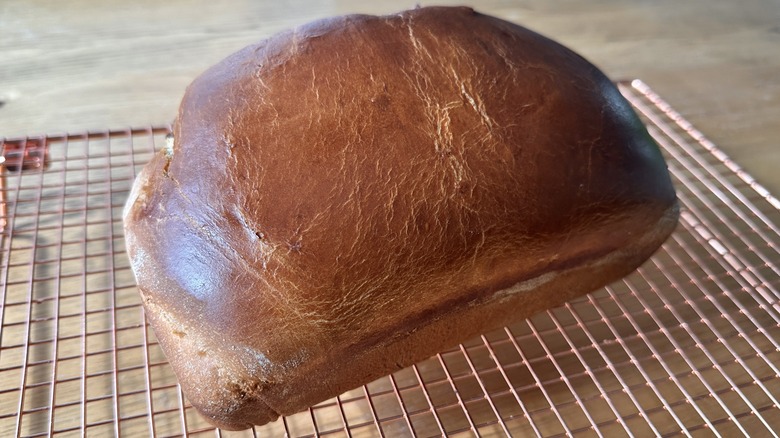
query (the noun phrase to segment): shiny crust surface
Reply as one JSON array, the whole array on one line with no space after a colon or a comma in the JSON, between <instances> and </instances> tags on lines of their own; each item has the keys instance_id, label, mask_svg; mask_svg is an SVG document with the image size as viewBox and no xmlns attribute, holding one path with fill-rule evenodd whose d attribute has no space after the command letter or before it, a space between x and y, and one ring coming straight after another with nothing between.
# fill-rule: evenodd
<instances>
[{"instance_id":1,"label":"shiny crust surface","mask_svg":"<svg viewBox=\"0 0 780 438\"><path fill-rule=\"evenodd\" d=\"M676 225L676 196L659 150L610 80L577 54L524 28L465 8L421 8L389 16L348 16L310 23L239 51L200 75L186 91L175 126L173 146L159 152L138 176L124 214L128 251L149 318L189 400L216 425L238 430L293 413L479 334L591 291L630 272L654 252Z\"/></svg>"}]
</instances>

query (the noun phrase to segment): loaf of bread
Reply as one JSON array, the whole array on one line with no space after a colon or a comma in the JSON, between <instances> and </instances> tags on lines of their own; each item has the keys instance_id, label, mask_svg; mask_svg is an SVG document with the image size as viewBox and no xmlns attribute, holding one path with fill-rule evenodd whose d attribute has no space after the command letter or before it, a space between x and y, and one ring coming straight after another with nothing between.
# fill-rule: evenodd
<instances>
[{"instance_id":1,"label":"loaf of bread","mask_svg":"<svg viewBox=\"0 0 780 438\"><path fill-rule=\"evenodd\" d=\"M598 69L568 49L525 28L463 8L420 8L388 16L347 16L310 23L241 50L203 73L187 89L174 127L173 140L150 161L137 178L123 215L127 246L147 316L190 402L214 424L227 429L243 429L288 415L421 360L474 336L561 304L629 274L660 246L676 226L678 211L675 193L659 149L614 85Z\"/></svg>"}]
</instances>

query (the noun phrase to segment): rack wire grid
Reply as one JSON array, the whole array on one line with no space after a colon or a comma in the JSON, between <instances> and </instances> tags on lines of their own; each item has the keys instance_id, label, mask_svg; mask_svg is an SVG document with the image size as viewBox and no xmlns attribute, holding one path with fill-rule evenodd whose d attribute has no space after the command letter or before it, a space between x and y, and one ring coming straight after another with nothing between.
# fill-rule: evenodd
<instances>
[{"instance_id":1,"label":"rack wire grid","mask_svg":"<svg viewBox=\"0 0 780 438\"><path fill-rule=\"evenodd\" d=\"M245 434L260 436L564 436L678 435L775 436L780 428L780 353L778 349L780 314L780 203L641 81L619 83L620 89L644 119L666 155L682 207L680 226L659 252L632 275L605 288L505 328L484 335L399 372ZM166 126L3 140L5 158L2 249L0 360L0 436L85 435L143 436L232 435L213 428L188 404L145 319L125 251L120 214L135 174L164 143ZM48 166L42 163L48 147Z\"/></svg>"}]
</instances>

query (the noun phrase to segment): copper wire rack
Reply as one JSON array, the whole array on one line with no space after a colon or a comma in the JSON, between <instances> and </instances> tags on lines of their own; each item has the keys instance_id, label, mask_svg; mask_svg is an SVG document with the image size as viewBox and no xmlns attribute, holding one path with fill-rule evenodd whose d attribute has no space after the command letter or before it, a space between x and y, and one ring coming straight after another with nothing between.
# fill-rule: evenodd
<instances>
[{"instance_id":1,"label":"copper wire rack","mask_svg":"<svg viewBox=\"0 0 780 438\"><path fill-rule=\"evenodd\" d=\"M241 434L261 436L306 436L363 437L386 436L663 436L667 435L776 436L780 426L780 329L780 203L639 80L618 84L664 150L683 206L679 228L656 255L632 275L601 290L500 330L488 333L420 363L296 414ZM3 140L2 237L0 284L0 436L82 435L167 436L238 434L215 430L188 404L145 319L125 251L120 214L135 174L163 144L168 127L147 128Z\"/></svg>"}]
</instances>

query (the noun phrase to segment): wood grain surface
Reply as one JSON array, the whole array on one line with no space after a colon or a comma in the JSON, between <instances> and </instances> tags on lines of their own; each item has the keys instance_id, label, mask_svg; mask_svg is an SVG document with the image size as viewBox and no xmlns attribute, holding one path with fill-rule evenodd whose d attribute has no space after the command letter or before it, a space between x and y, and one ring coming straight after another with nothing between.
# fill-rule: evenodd
<instances>
[{"instance_id":1,"label":"wood grain surface","mask_svg":"<svg viewBox=\"0 0 780 438\"><path fill-rule=\"evenodd\" d=\"M1 0L0 11L0 136L11 137L32 134L70 132L167 123L173 119L185 86L204 69L238 49L281 30L319 18L344 13L389 13L415 6L415 2L336 0L317 2L310 0L276 1L176 0L96 1ZM476 10L519 23L568 45L602 68L611 78L642 78L697 127L775 194L780 191L780 0L668 0L646 1L592 0L587 1L485 0L470 3Z\"/></svg>"}]
</instances>

